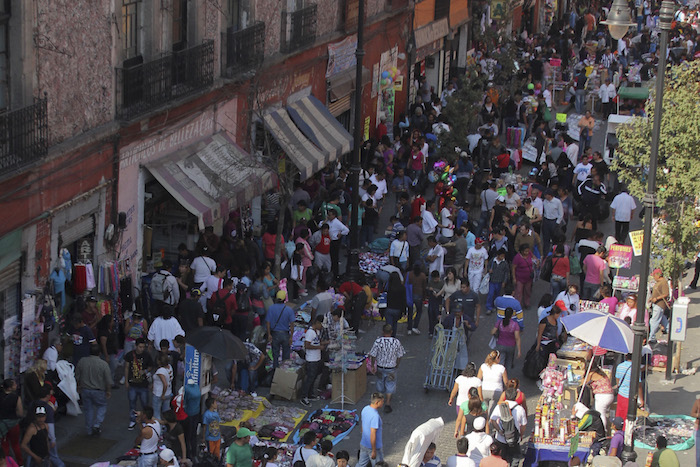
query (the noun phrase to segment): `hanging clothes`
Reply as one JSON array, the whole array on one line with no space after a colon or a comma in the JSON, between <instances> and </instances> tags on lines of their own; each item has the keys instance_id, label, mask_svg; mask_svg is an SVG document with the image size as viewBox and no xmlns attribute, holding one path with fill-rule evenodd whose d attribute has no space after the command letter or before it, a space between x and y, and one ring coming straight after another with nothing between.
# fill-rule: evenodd
<instances>
[{"instance_id":1,"label":"hanging clothes","mask_svg":"<svg viewBox=\"0 0 700 467\"><path fill-rule=\"evenodd\" d=\"M59 301L60 310L63 311L66 305L66 292L65 287L67 279L64 269L55 268L52 272L49 277L52 282L53 287L54 295Z\"/></svg>"},{"instance_id":2,"label":"hanging clothes","mask_svg":"<svg viewBox=\"0 0 700 467\"><path fill-rule=\"evenodd\" d=\"M65 273L67 279L69 282L72 278L72 266L71 255L69 251L65 248L60 250L59 267L63 269Z\"/></svg>"},{"instance_id":3,"label":"hanging clothes","mask_svg":"<svg viewBox=\"0 0 700 467\"><path fill-rule=\"evenodd\" d=\"M76 295L80 295L86 290L87 286L87 279L86 266L80 263L75 265L74 291Z\"/></svg>"},{"instance_id":4,"label":"hanging clothes","mask_svg":"<svg viewBox=\"0 0 700 467\"><path fill-rule=\"evenodd\" d=\"M91 290L95 288L96 286L95 278L94 274L93 265L89 262L85 265L86 271L86 286L87 290Z\"/></svg>"}]
</instances>

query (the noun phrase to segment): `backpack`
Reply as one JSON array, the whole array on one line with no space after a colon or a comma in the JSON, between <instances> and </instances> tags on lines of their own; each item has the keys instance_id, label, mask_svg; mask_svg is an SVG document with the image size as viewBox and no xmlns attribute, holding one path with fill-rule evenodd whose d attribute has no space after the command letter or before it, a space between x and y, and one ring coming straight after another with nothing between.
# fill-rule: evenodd
<instances>
[{"instance_id":1,"label":"backpack","mask_svg":"<svg viewBox=\"0 0 700 467\"><path fill-rule=\"evenodd\" d=\"M500 413L500 427L497 425L497 430L502 434L508 446L514 448L519 446L520 434L517 428L510 408L507 402L505 402L498 405Z\"/></svg>"},{"instance_id":2,"label":"backpack","mask_svg":"<svg viewBox=\"0 0 700 467\"><path fill-rule=\"evenodd\" d=\"M172 285L168 283L167 279L171 274L167 272L159 271L153 275L150 287L153 300L160 301L168 301L172 292Z\"/></svg>"},{"instance_id":3,"label":"backpack","mask_svg":"<svg viewBox=\"0 0 700 467\"><path fill-rule=\"evenodd\" d=\"M231 290L223 297L217 292L209 300L207 303L207 309L209 313L209 317L210 325L221 327L225 324L227 313L226 302L232 294Z\"/></svg>"},{"instance_id":4,"label":"backpack","mask_svg":"<svg viewBox=\"0 0 700 467\"><path fill-rule=\"evenodd\" d=\"M246 313L250 311L252 307L251 304L249 287L240 281L236 290L237 312L242 313Z\"/></svg>"}]
</instances>

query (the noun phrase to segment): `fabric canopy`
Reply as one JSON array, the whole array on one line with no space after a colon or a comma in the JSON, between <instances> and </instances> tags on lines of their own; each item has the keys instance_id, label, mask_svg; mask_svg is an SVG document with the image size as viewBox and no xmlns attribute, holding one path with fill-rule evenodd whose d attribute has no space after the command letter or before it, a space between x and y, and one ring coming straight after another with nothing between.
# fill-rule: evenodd
<instances>
[{"instance_id":1,"label":"fabric canopy","mask_svg":"<svg viewBox=\"0 0 700 467\"><path fill-rule=\"evenodd\" d=\"M618 91L618 95L620 99L646 100L649 96L649 88L645 87L621 87Z\"/></svg>"},{"instance_id":2,"label":"fabric canopy","mask_svg":"<svg viewBox=\"0 0 700 467\"><path fill-rule=\"evenodd\" d=\"M146 165L146 167L168 192L185 208L197 217L200 229L212 224L217 220L228 217L229 212L274 187L277 179L268 169L258 163L223 133L218 133L203 140Z\"/></svg>"},{"instance_id":3,"label":"fabric canopy","mask_svg":"<svg viewBox=\"0 0 700 467\"><path fill-rule=\"evenodd\" d=\"M322 150L330 154L330 158L325 165L336 160L341 156L351 151L353 147L353 138L350 134L318 99L312 96L308 96L288 105L288 112L293 121L306 137Z\"/></svg>"},{"instance_id":4,"label":"fabric canopy","mask_svg":"<svg viewBox=\"0 0 700 467\"><path fill-rule=\"evenodd\" d=\"M294 123L290 117L286 109L282 108L268 113L263 116L263 120L266 128L272 135L285 153L289 157L299 170L301 181L304 181L326 166L331 160L331 153L320 149L309 140Z\"/></svg>"}]
</instances>

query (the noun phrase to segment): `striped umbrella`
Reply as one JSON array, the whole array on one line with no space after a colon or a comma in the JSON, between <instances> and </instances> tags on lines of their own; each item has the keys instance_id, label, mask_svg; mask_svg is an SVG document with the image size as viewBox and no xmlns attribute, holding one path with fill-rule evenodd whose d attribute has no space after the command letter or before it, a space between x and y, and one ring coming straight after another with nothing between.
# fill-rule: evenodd
<instances>
[{"instance_id":1,"label":"striped umbrella","mask_svg":"<svg viewBox=\"0 0 700 467\"><path fill-rule=\"evenodd\" d=\"M632 352L633 344L633 332L626 322L608 313L604 313L592 311L573 314L560 319L566 328L568 333L593 346L597 346L604 349L625 354Z\"/></svg>"}]
</instances>

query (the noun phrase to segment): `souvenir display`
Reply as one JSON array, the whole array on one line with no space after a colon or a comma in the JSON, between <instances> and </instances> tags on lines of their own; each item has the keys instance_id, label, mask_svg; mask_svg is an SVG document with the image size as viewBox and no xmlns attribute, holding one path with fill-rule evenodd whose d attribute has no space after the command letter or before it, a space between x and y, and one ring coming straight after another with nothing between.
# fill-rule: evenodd
<instances>
[{"instance_id":1,"label":"souvenir display","mask_svg":"<svg viewBox=\"0 0 700 467\"><path fill-rule=\"evenodd\" d=\"M337 410L327 407L316 411L309 415L305 421L300 425L299 429L294 436L294 442L298 444L308 430L315 430L319 439L328 439L335 445L343 439L348 436L359 420L357 411L353 410Z\"/></svg>"}]
</instances>

